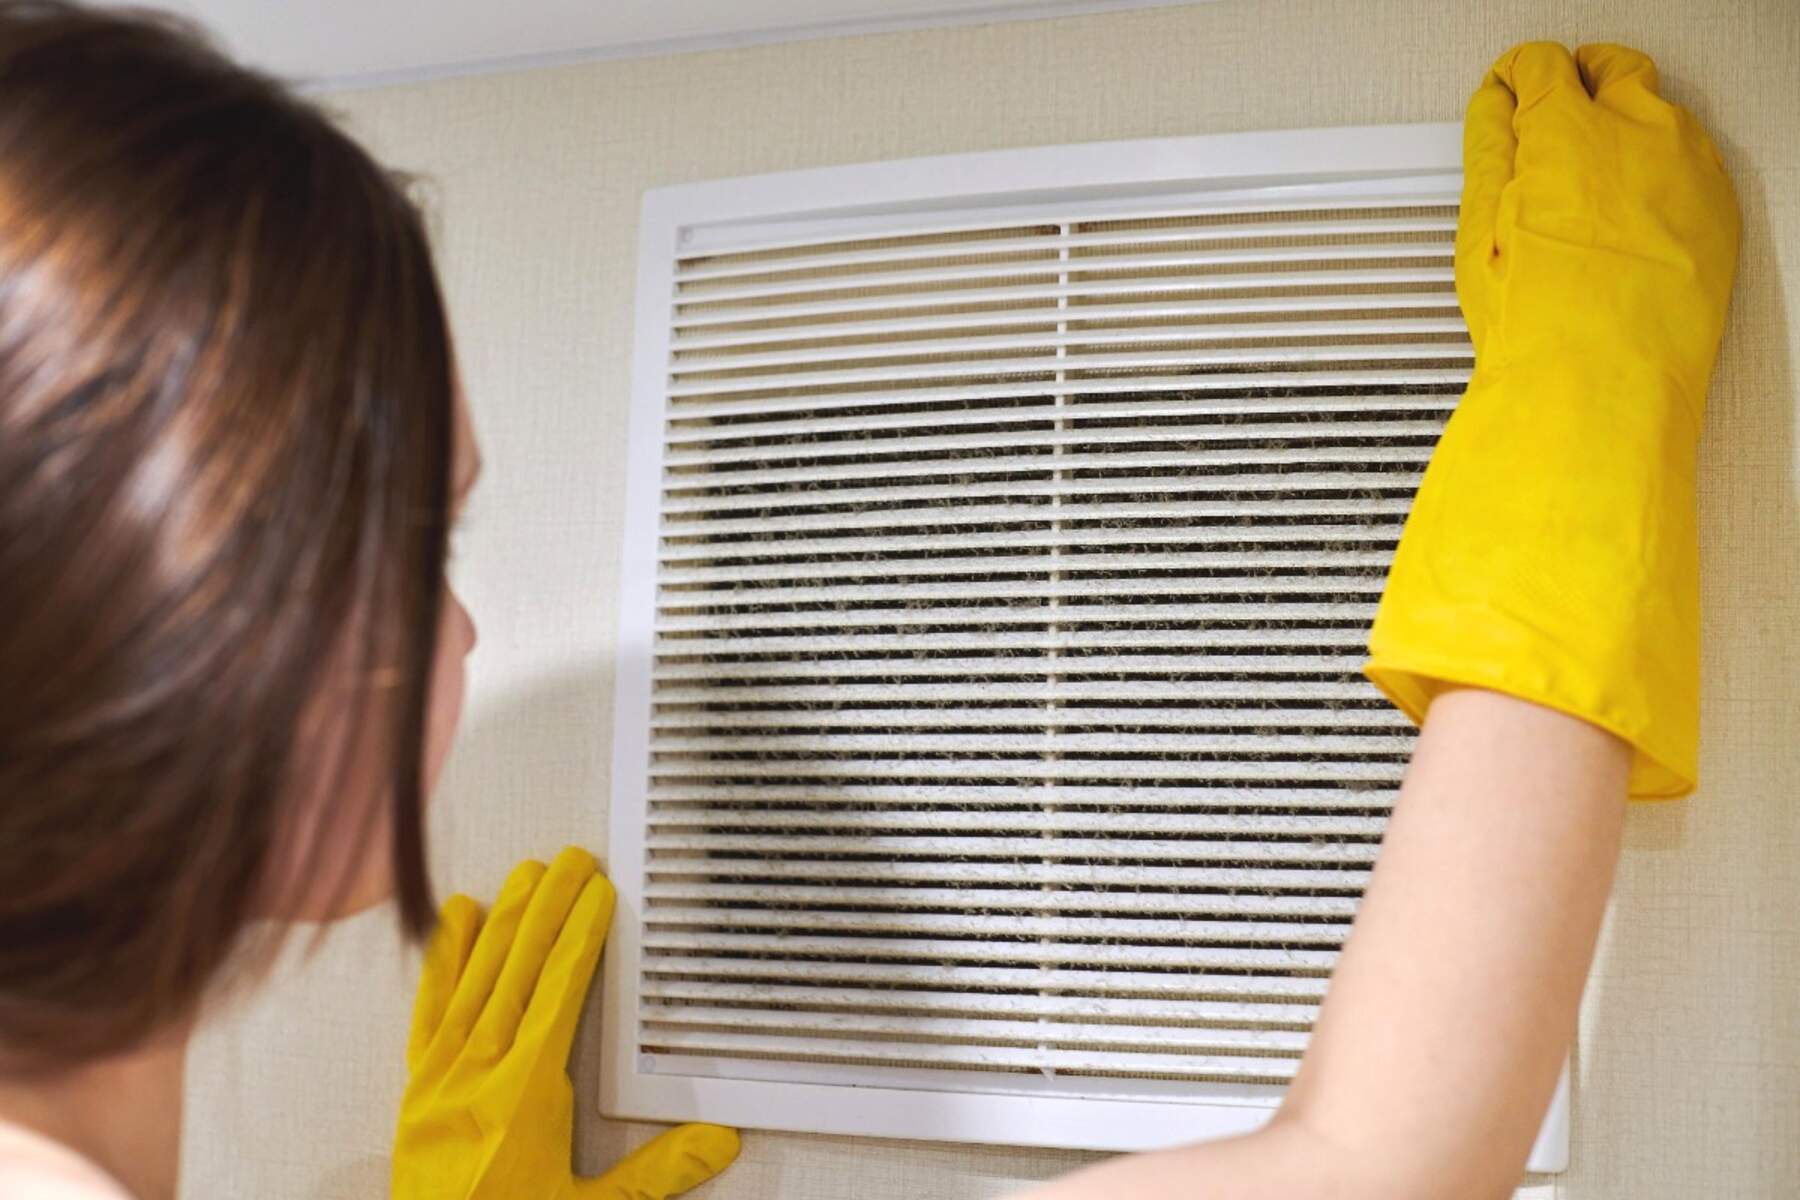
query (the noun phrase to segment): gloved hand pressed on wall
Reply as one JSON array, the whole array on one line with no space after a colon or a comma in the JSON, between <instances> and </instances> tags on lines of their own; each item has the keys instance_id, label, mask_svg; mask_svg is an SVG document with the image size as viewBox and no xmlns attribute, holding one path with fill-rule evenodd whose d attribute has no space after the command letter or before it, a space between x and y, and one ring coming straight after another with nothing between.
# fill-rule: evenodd
<instances>
[{"instance_id":1,"label":"gloved hand pressed on wall","mask_svg":"<svg viewBox=\"0 0 1800 1200\"><path fill-rule=\"evenodd\" d=\"M1531 43L1503 54L1470 101L1465 127L1465 182L1456 247L1456 286L1476 351L1474 375L1434 454L1405 528L1371 634L1366 674L1417 722L1443 686L1463 684L1504 692L1589 720L1634 745L1630 793L1641 798L1683 796L1697 779L1699 612L1694 478L1697 441L1736 264L1740 222L1734 194L1717 150L1692 115L1660 98L1654 63L1624 47Z\"/></svg>"},{"instance_id":2,"label":"gloved hand pressed on wall","mask_svg":"<svg viewBox=\"0 0 1800 1200\"><path fill-rule=\"evenodd\" d=\"M402 1101L391 1179L393 1200L656 1200L688 1191L718 1174L736 1158L739 1138L731 1129L693 1123L665 1132L595 1179L576 1179L572 1173L573 1091L566 1065L583 1002L600 956L614 904L614 890L588 853L569 847L549 866L527 860L512 871L486 920L469 897L456 895L445 904L425 958L408 1048L409 1081Z\"/></svg>"}]
</instances>

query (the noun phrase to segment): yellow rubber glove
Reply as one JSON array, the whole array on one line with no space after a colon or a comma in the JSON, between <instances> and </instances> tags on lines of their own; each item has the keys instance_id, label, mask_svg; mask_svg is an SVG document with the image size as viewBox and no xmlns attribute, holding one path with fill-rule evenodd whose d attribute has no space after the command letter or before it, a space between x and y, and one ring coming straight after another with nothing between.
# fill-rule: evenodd
<instances>
[{"instance_id":1,"label":"yellow rubber glove","mask_svg":"<svg viewBox=\"0 0 1800 1200\"><path fill-rule=\"evenodd\" d=\"M1465 127L1465 181L1456 249L1456 288L1476 349L1475 373L1432 458L1403 534L1371 634L1367 675L1417 722L1445 684L1482 686L1564 711L1614 732L1635 746L1630 793L1641 798L1683 796L1697 781L1699 612L1694 478L1697 440L1736 263L1740 216L1717 150L1692 115L1658 97L1655 66L1644 54L1614 45L1583 46L1573 57L1559 45L1534 42L1502 55L1470 102Z\"/></svg>"},{"instance_id":2,"label":"yellow rubber glove","mask_svg":"<svg viewBox=\"0 0 1800 1200\"><path fill-rule=\"evenodd\" d=\"M529 860L512 871L484 924L475 902L460 894L449 899L427 950L408 1049L410 1078L402 1101L392 1175L392 1200L659 1200L697 1187L730 1165L739 1150L735 1131L712 1125L686 1125L662 1134L598 1178L582 1180L572 1177L573 1089L565 1068L585 995L598 961L614 905L614 890L588 853L570 847L549 866Z\"/></svg>"}]
</instances>

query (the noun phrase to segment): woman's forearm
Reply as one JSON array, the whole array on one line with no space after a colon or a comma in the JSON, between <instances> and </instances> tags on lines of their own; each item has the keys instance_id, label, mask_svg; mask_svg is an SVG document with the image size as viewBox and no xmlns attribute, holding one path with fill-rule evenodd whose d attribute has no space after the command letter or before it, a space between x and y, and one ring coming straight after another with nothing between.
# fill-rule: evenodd
<instances>
[{"instance_id":1,"label":"woman's forearm","mask_svg":"<svg viewBox=\"0 0 1800 1200\"><path fill-rule=\"evenodd\" d=\"M1578 1008L1616 865L1630 760L1626 743L1585 722L1496 693L1469 690L1447 693L1434 703L1393 815L1381 855L1301 1068L1278 1120L1298 1122L1349 1148L1377 1147L1404 1158L1410 1178L1462 1185L1406 1194L1474 1197L1505 1193L1513 1186L1541 1121L1575 1030Z\"/></svg>"},{"instance_id":2,"label":"woman's forearm","mask_svg":"<svg viewBox=\"0 0 1800 1200\"><path fill-rule=\"evenodd\" d=\"M1271 1127L1253 1136L1110 1162L1031 1194L1031 1200L1222 1198L1472 1200L1509 1194L1523 1166L1574 1032L1579 1003L1617 859L1630 753L1625 743L1585 722L1498 693L1462 689L1435 701L1394 810L1382 851L1299 1073Z\"/></svg>"}]
</instances>

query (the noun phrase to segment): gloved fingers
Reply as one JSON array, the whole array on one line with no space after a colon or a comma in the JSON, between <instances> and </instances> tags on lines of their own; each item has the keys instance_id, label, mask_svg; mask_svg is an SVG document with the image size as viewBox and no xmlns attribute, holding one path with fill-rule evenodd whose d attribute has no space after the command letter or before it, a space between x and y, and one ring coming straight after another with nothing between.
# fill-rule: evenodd
<instances>
[{"instance_id":1,"label":"gloved fingers","mask_svg":"<svg viewBox=\"0 0 1800 1200\"><path fill-rule=\"evenodd\" d=\"M576 1181L575 1200L661 1200L684 1193L716 1177L736 1159L741 1145L736 1131L727 1127L697 1123L677 1127L654 1138L600 1176L590 1180Z\"/></svg>"},{"instance_id":2,"label":"gloved fingers","mask_svg":"<svg viewBox=\"0 0 1800 1200\"><path fill-rule=\"evenodd\" d=\"M1570 92L1585 99L1586 95L1575 60L1564 46L1551 42L1530 42L1516 46L1504 53L1494 64L1490 75L1509 89L1516 99L1516 118L1521 119L1542 102L1560 93Z\"/></svg>"},{"instance_id":3,"label":"gloved fingers","mask_svg":"<svg viewBox=\"0 0 1800 1200\"><path fill-rule=\"evenodd\" d=\"M521 921L547 870L541 862L527 860L514 868L503 885L477 937L462 975L446 1008L436 1041L460 1048L487 1006L519 929Z\"/></svg>"},{"instance_id":4,"label":"gloved fingers","mask_svg":"<svg viewBox=\"0 0 1800 1200\"><path fill-rule=\"evenodd\" d=\"M415 1001L407 1053L408 1071L416 1071L429 1045L441 1026L452 996L468 962L480 924L480 910L471 898L458 894L449 898L441 909L438 922L425 951L421 978Z\"/></svg>"},{"instance_id":5,"label":"gloved fingers","mask_svg":"<svg viewBox=\"0 0 1800 1200\"><path fill-rule=\"evenodd\" d=\"M1488 317L1484 287L1487 268L1494 255L1502 250L1499 220L1502 194L1513 178L1517 140L1513 124L1516 102L1510 89L1491 72L1469 101L1464 126L1464 183L1455 244L1456 270L1459 299L1479 353Z\"/></svg>"},{"instance_id":6,"label":"gloved fingers","mask_svg":"<svg viewBox=\"0 0 1800 1200\"><path fill-rule=\"evenodd\" d=\"M1626 106L1623 111L1630 111L1640 103L1642 97L1659 98L1657 69L1652 59L1641 52L1621 45L1601 43L1584 45L1576 50L1575 59L1587 92L1599 103L1613 107Z\"/></svg>"},{"instance_id":7,"label":"gloved fingers","mask_svg":"<svg viewBox=\"0 0 1800 1200\"><path fill-rule=\"evenodd\" d=\"M492 1060L511 1046L548 957L586 884L598 872L594 857L586 851L571 847L563 849L544 873L521 917L487 1001L468 1036L482 1057Z\"/></svg>"},{"instance_id":8,"label":"gloved fingers","mask_svg":"<svg viewBox=\"0 0 1800 1200\"><path fill-rule=\"evenodd\" d=\"M596 873L587 881L559 933L528 1002L509 1052L536 1060L542 1058L561 1064L566 1063L588 988L601 955L615 905L615 891L607 877Z\"/></svg>"}]
</instances>

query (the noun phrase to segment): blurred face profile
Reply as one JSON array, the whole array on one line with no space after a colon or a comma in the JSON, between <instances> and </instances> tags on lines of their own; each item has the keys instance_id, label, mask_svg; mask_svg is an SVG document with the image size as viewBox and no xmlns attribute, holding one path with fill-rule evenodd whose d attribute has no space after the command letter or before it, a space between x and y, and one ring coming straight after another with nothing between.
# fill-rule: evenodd
<instances>
[{"instance_id":1,"label":"blurred face profile","mask_svg":"<svg viewBox=\"0 0 1800 1200\"><path fill-rule=\"evenodd\" d=\"M314 812L302 820L304 833L289 843L293 851L281 870L287 886L276 892L294 899L274 902L271 917L312 922L328 922L353 916L387 901L394 895L392 806L369 794L384 786L379 748L371 739L349 751L355 756L339 788L319 779L308 793ZM475 624L460 598L446 581L430 677L422 763L423 796L429 800L439 782L461 718L466 692L466 659L478 640ZM452 467L453 513L460 515L481 473L481 459L465 397L459 389L456 400ZM321 704L327 740L353 738L354 707L335 695ZM375 820L366 828L349 813L374 812ZM358 803L344 804L346 787L362 796ZM316 870L316 879L295 878L294 870ZM316 837L317 853L303 852ZM346 682L344 691L354 691L354 684Z\"/></svg>"}]
</instances>

